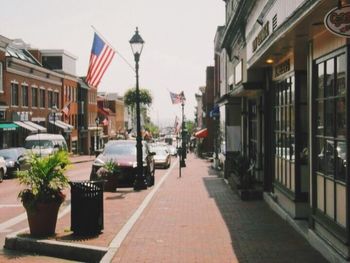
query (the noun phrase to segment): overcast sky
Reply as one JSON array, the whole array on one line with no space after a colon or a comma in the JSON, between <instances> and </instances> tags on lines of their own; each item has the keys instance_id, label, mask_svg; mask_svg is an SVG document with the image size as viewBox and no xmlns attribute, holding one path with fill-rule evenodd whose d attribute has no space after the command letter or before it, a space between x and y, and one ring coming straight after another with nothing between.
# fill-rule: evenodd
<instances>
[{"instance_id":1,"label":"overcast sky","mask_svg":"<svg viewBox=\"0 0 350 263\"><path fill-rule=\"evenodd\" d=\"M188 119L194 119L195 94L200 86L205 86L205 75L206 67L214 65L214 38L217 26L224 24L224 13L225 5L223 0L130 0L34 0L28 1L18 0L12 0L3 2L1 15L0 34L11 39L20 38L33 47L41 49L64 49L78 57L76 73L80 76L86 75L88 66L93 37L92 24L124 58L134 65L134 61L129 42L137 25L145 44L140 60L140 87L150 90L154 99L151 111L151 117L154 123L162 126L166 123L173 124L176 115L181 116L181 105L171 105L169 91L177 93L183 90L186 97L185 114ZM127 89L135 86L135 74L117 53L100 83L99 91L116 92L122 96Z\"/></svg>"}]
</instances>

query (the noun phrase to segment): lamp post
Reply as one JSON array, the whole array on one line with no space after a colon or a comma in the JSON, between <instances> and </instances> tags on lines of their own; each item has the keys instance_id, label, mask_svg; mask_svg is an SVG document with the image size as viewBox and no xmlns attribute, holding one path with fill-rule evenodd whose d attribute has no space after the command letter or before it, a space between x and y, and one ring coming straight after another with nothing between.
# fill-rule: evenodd
<instances>
[{"instance_id":1,"label":"lamp post","mask_svg":"<svg viewBox=\"0 0 350 263\"><path fill-rule=\"evenodd\" d=\"M53 133L56 133L56 128L55 124L56 120L56 114L58 111L58 109L55 103L52 107L52 111L54 123Z\"/></svg>"},{"instance_id":2,"label":"lamp post","mask_svg":"<svg viewBox=\"0 0 350 263\"><path fill-rule=\"evenodd\" d=\"M136 112L137 124L136 122L137 130L136 144L137 152L137 171L134 184L134 190L139 191L137 190L142 190L147 188L145 177L143 173L143 167L142 144L141 130L140 115L140 103L139 80L139 61L142 50L143 49L144 41L139 34L137 26L135 33L129 42L131 46L132 51L134 55L135 64L136 82Z\"/></svg>"},{"instance_id":3,"label":"lamp post","mask_svg":"<svg viewBox=\"0 0 350 263\"><path fill-rule=\"evenodd\" d=\"M95 151L96 153L96 149L97 151L99 147L99 140L98 131L99 121L99 117L96 117L95 121L96 125L96 139Z\"/></svg>"},{"instance_id":4,"label":"lamp post","mask_svg":"<svg viewBox=\"0 0 350 263\"><path fill-rule=\"evenodd\" d=\"M181 133L182 141L182 150L180 158L180 167L186 167L186 165L185 160L187 156L186 141L186 133L187 133L185 125L184 114L184 102L183 99L181 104L182 108L182 129ZM181 178L181 174L180 172L180 176Z\"/></svg>"}]
</instances>

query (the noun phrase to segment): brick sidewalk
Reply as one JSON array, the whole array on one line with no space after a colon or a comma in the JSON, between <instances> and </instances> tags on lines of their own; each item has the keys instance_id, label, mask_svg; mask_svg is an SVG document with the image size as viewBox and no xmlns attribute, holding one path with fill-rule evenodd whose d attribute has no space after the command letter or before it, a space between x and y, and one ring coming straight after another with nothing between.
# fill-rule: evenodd
<instances>
[{"instance_id":1,"label":"brick sidewalk","mask_svg":"<svg viewBox=\"0 0 350 263\"><path fill-rule=\"evenodd\" d=\"M182 178L177 177L178 170L174 169L130 232L113 258L113 262L231 262L327 262L324 258L310 246L306 240L301 236L286 222L277 215L262 201L246 202L240 201L225 182L217 177L207 161L199 159L193 155L189 155L187 161L187 167L182 170Z\"/></svg>"}]
</instances>

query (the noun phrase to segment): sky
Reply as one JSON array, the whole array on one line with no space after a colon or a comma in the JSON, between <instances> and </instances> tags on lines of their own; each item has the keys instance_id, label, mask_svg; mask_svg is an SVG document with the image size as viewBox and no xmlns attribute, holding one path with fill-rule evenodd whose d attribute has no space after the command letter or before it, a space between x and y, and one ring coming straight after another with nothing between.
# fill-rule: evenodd
<instances>
[{"instance_id":1,"label":"sky","mask_svg":"<svg viewBox=\"0 0 350 263\"><path fill-rule=\"evenodd\" d=\"M214 39L217 26L224 25L225 15L225 3L221 0L128 0L33 0L29 1L17 0L3 2L1 15L0 34L11 39L19 38L33 47L41 49L63 49L77 57L76 71L78 76L85 76L87 72L94 31L93 26L118 52L107 70L98 87L98 91L115 92L122 95L130 88L135 87L135 73L130 66L134 67L134 59L129 42L137 26L145 44L140 58L139 69L139 86L152 92L153 101L150 111L152 121L158 126L173 125L176 116L181 117L181 105L171 105L169 91L176 93L183 91L186 97L185 112L186 119L193 120L196 103L195 98L195 93L199 93L198 87L206 85L206 66L214 66ZM129 66L121 57L128 61Z\"/></svg>"}]
</instances>

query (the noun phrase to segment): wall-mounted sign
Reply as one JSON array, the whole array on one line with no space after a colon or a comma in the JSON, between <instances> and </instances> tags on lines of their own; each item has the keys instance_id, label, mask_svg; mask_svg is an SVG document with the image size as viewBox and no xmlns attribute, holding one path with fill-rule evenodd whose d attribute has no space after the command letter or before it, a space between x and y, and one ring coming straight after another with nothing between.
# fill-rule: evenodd
<instances>
[{"instance_id":1,"label":"wall-mounted sign","mask_svg":"<svg viewBox=\"0 0 350 263\"><path fill-rule=\"evenodd\" d=\"M329 11L326 15L324 19L324 23L327 29L334 34L345 37L350 37L350 5L345 5L341 7L336 7Z\"/></svg>"},{"instance_id":2,"label":"wall-mounted sign","mask_svg":"<svg viewBox=\"0 0 350 263\"><path fill-rule=\"evenodd\" d=\"M283 74L288 72L290 69L290 61L288 58L287 60L279 64L275 67L275 77L277 77Z\"/></svg>"},{"instance_id":3,"label":"wall-mounted sign","mask_svg":"<svg viewBox=\"0 0 350 263\"><path fill-rule=\"evenodd\" d=\"M258 34L256 38L253 40L252 45L253 52L258 48L269 35L269 21L266 22L266 23Z\"/></svg>"}]
</instances>

